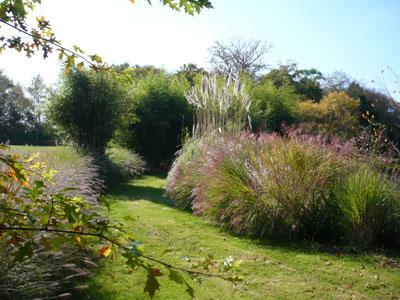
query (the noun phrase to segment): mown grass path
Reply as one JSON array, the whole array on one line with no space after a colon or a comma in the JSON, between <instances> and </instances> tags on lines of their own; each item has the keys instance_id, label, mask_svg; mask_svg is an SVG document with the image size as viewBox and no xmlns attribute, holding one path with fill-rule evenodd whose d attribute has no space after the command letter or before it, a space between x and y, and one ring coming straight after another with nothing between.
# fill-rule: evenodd
<instances>
[{"instance_id":1,"label":"mown grass path","mask_svg":"<svg viewBox=\"0 0 400 300\"><path fill-rule=\"evenodd\" d=\"M188 279L195 290L195 299L400 299L400 270L386 265L395 264L396 260L392 261L384 256L376 255L351 256L325 253L319 250L313 250L312 246L303 247L289 246L274 246L247 239L235 237L186 212L174 208L171 201L163 197L165 181L161 176L145 176L140 179L117 187L107 197L112 201L111 216L125 224L127 230L131 230L144 245L145 253L183 267L189 267L188 257L202 258L210 254L221 260L230 255L243 262L237 271L245 277L245 282L236 285L218 278L206 279L201 283ZM123 259L118 258L113 262L105 262L99 272L95 274L89 282L91 295L89 299L149 299L143 291L147 274L141 270L131 271L124 267ZM184 287L168 280L168 276L160 277L161 289L156 295L155 299L189 299Z\"/></svg>"}]
</instances>

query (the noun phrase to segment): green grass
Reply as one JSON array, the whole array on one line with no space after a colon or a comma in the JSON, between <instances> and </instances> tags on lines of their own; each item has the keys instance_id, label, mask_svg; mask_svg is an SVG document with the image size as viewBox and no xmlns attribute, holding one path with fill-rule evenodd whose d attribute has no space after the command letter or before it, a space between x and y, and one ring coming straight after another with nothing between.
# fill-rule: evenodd
<instances>
[{"instance_id":1,"label":"green grass","mask_svg":"<svg viewBox=\"0 0 400 300\"><path fill-rule=\"evenodd\" d=\"M77 152L73 147L63 146L10 146L10 153L17 153L22 156L27 157L34 154L39 154L39 160L51 165L53 167L58 165L58 164L74 162L83 156Z\"/></svg>"},{"instance_id":2,"label":"green grass","mask_svg":"<svg viewBox=\"0 0 400 300\"><path fill-rule=\"evenodd\" d=\"M163 197L165 181L162 176L145 176L140 179L117 187L106 196L112 201L111 216L125 224L125 228L134 233L143 244L145 253L181 267L189 267L188 257L201 258L211 254L216 258L222 260L231 254L235 259L244 261L236 271L244 276L245 281L236 285L218 278L206 279L201 283L188 279L195 290L195 299L353 299L398 299L400 295L400 273L398 260L375 254L352 256L344 254L333 254L326 252L315 246L275 245L233 236L199 218L174 208L171 201ZM89 281L90 299L148 299L143 290L147 273L141 270L129 271L124 265L123 258L114 258L114 261L103 261L102 266ZM160 277L161 289L156 295L155 299L189 299L184 287L172 282L166 277ZM398 267L387 267L388 260ZM164 250L172 248L174 251L163 254Z\"/></svg>"}]
</instances>

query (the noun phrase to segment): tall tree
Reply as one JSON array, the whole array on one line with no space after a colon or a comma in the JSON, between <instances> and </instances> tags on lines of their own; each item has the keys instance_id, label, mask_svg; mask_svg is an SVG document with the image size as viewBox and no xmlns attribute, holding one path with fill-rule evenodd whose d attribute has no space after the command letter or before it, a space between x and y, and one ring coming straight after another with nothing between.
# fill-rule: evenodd
<instances>
[{"instance_id":1,"label":"tall tree","mask_svg":"<svg viewBox=\"0 0 400 300\"><path fill-rule=\"evenodd\" d=\"M204 74L206 74L206 70L204 68L200 67L195 64L191 63L190 63L182 65L178 73L178 75L183 75L188 81L193 87L195 84L195 82L196 76Z\"/></svg>"},{"instance_id":2,"label":"tall tree","mask_svg":"<svg viewBox=\"0 0 400 300\"><path fill-rule=\"evenodd\" d=\"M43 113L45 102L48 92L48 88L45 84L43 78L39 75L37 75L32 79L31 84L27 89L34 106L36 121L38 123L42 123L43 121L44 113Z\"/></svg>"},{"instance_id":3,"label":"tall tree","mask_svg":"<svg viewBox=\"0 0 400 300\"><path fill-rule=\"evenodd\" d=\"M64 76L61 88L50 100L49 107L49 116L53 121L57 125L66 133L72 142L81 149L97 153L103 154L108 143L112 138L120 120L122 102L126 96L126 92L123 87L110 71L101 71L77 70L75 69Z\"/></svg>"},{"instance_id":4,"label":"tall tree","mask_svg":"<svg viewBox=\"0 0 400 300\"><path fill-rule=\"evenodd\" d=\"M233 39L227 42L219 41L215 41L214 45L211 46L209 50L211 57L210 62L217 73L222 74L237 75L243 73L247 74L254 78L262 71L266 69L267 65L265 62L265 56L270 50L272 46L267 42L259 40L252 40L246 41L239 39Z\"/></svg>"},{"instance_id":5,"label":"tall tree","mask_svg":"<svg viewBox=\"0 0 400 300\"><path fill-rule=\"evenodd\" d=\"M304 100L312 100L317 102L321 100L323 95L323 91L321 85L323 78L322 73L314 68L310 69L298 69L297 64L293 63L281 65L277 68L272 70L262 78L264 79L272 81L277 88L284 86L292 86L298 94L302 95Z\"/></svg>"},{"instance_id":6,"label":"tall tree","mask_svg":"<svg viewBox=\"0 0 400 300\"><path fill-rule=\"evenodd\" d=\"M326 76L325 77L323 82L324 88L326 92L335 91L345 91L350 85L352 81L349 75L344 72L338 71L336 71Z\"/></svg>"},{"instance_id":7,"label":"tall tree","mask_svg":"<svg viewBox=\"0 0 400 300\"><path fill-rule=\"evenodd\" d=\"M345 92L355 99L360 99L360 112L359 116L361 124L366 126L370 123L364 118L362 118L362 114L368 113L373 118L374 122L382 124L386 127L389 139L397 145L400 145L400 107L399 103L389 96L369 88L363 86L359 83L354 81L349 86Z\"/></svg>"},{"instance_id":8,"label":"tall tree","mask_svg":"<svg viewBox=\"0 0 400 300\"><path fill-rule=\"evenodd\" d=\"M1 72L0 73L0 143L8 141L12 144L20 144L31 143L30 131L34 128L34 118L32 102L25 96L22 88L18 85L16 85Z\"/></svg>"}]
</instances>

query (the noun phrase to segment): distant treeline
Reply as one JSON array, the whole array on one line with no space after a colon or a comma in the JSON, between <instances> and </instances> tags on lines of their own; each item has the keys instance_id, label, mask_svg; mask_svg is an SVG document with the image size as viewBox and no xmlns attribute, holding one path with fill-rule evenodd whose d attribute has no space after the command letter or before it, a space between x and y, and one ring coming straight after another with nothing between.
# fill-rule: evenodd
<instances>
[{"instance_id":1,"label":"distant treeline","mask_svg":"<svg viewBox=\"0 0 400 300\"><path fill-rule=\"evenodd\" d=\"M26 144L43 145L72 142L83 149L102 152L112 142L135 150L155 167L168 167L186 135L191 133L193 119L192 108L186 100L185 95L194 85L200 84L202 75L206 70L193 64L184 65L178 72L173 73L151 66L131 66L125 64L113 67L107 71L73 70L64 76L58 89L52 90L46 87L40 77L36 77L29 88L25 91L20 86L15 84L0 72L0 141L15 144ZM320 133L359 140L366 147L371 147L372 143L368 139L380 138L394 145L400 145L400 107L390 96L365 86L341 72L325 75L315 69L299 69L296 64L283 65L256 76L242 72L241 77L252 100L250 111L252 130L256 132L282 132L283 128L291 126L308 133Z\"/></svg>"}]
</instances>

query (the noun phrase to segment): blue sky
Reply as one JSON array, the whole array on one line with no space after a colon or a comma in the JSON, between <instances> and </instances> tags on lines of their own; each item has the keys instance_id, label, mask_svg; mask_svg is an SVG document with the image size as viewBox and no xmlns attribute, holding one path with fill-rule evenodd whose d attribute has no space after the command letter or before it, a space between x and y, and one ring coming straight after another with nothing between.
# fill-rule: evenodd
<instances>
[{"instance_id":1,"label":"blue sky","mask_svg":"<svg viewBox=\"0 0 400 300\"><path fill-rule=\"evenodd\" d=\"M325 73L329 73L338 70L344 71L356 78L367 82L380 77L380 70L389 66L400 72L400 1L392 0L335 0L212 0L215 9L205 11L194 17L174 12L154 1L152 8L142 0L137 0L134 6L127 0L112 1L108 0L44 0L34 15L45 15L50 19L58 36L67 46L78 44L90 54L97 53L102 56L110 63L152 64L173 71L184 63L193 62L206 67L209 59L207 50L215 40L226 40L234 37L265 40L275 45L266 57L266 62L272 65L288 61L297 62L301 68L315 67ZM56 57L44 61L38 57L29 60L10 52L0 55L0 66L13 79L27 85L33 75L39 73L50 83L56 81L59 68Z\"/></svg>"}]
</instances>

